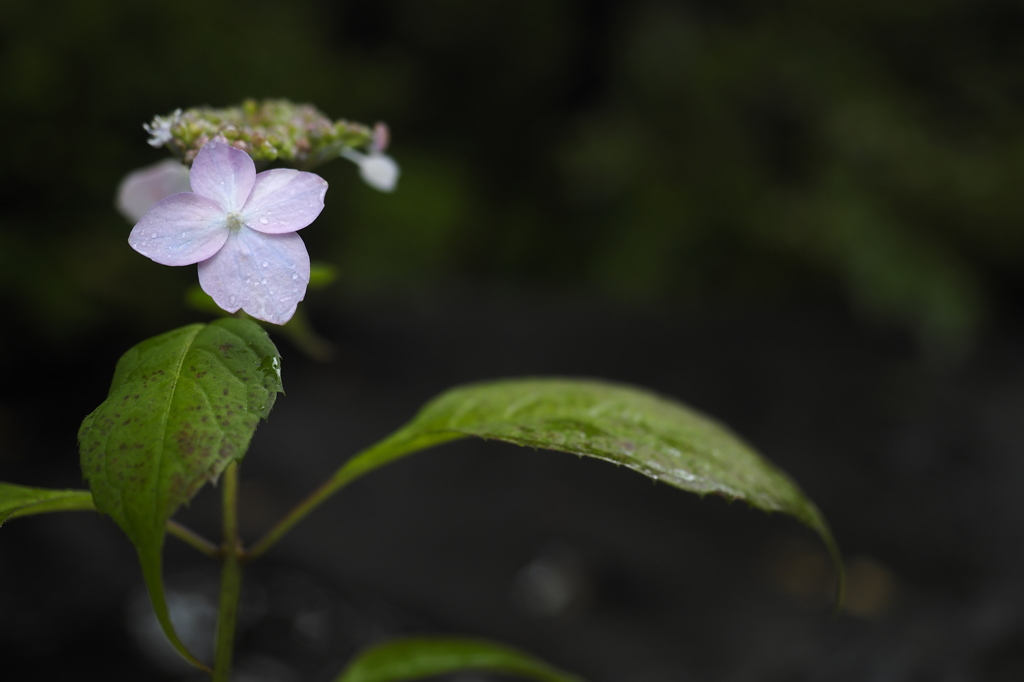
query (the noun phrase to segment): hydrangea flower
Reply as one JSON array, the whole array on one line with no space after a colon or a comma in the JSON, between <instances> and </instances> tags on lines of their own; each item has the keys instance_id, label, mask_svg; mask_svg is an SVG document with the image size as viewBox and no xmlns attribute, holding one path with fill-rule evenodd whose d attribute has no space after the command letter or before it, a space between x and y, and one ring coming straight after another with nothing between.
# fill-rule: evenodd
<instances>
[{"instance_id":1,"label":"hydrangea flower","mask_svg":"<svg viewBox=\"0 0 1024 682\"><path fill-rule=\"evenodd\" d=\"M304 298L310 274L310 261L304 244L296 231L310 225L323 209L327 183L316 174L289 169L273 169L256 174L254 161L245 152L218 141L209 142L198 152L190 172L191 191L175 194L156 202L136 224L128 239L132 248L156 262L174 267L197 263L200 286L222 308L231 313L241 309L253 317L275 324L284 324L294 315L298 302Z\"/></svg>"}]
</instances>

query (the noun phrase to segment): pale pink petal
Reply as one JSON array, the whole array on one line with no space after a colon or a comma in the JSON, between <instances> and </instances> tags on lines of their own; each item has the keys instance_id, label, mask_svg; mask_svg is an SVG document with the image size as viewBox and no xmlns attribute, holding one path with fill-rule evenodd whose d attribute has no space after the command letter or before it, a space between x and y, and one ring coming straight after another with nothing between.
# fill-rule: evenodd
<instances>
[{"instance_id":1,"label":"pale pink petal","mask_svg":"<svg viewBox=\"0 0 1024 682\"><path fill-rule=\"evenodd\" d=\"M254 163L248 154L227 144L214 141L202 146L193 163L190 175L190 181L193 192L217 201L226 212L235 212L241 209L252 190L256 175Z\"/></svg>"},{"instance_id":2,"label":"pale pink petal","mask_svg":"<svg viewBox=\"0 0 1024 682\"><path fill-rule=\"evenodd\" d=\"M225 222L225 214L215 201L192 193L179 193L163 199L154 204L132 229L128 242L133 249L160 264L175 266L187 265L206 260L216 253L226 242L229 232Z\"/></svg>"},{"instance_id":3,"label":"pale pink petal","mask_svg":"<svg viewBox=\"0 0 1024 682\"><path fill-rule=\"evenodd\" d=\"M244 222L255 230L269 234L293 232L309 225L320 213L324 207L324 198L327 188L327 182L315 174L291 169L273 169L258 174L250 195L242 211Z\"/></svg>"},{"instance_id":4,"label":"pale pink petal","mask_svg":"<svg viewBox=\"0 0 1024 682\"><path fill-rule=\"evenodd\" d=\"M380 154L387 150L390 140L390 135L389 128L385 122L377 122L374 126L370 148L371 154Z\"/></svg>"},{"instance_id":5,"label":"pale pink petal","mask_svg":"<svg viewBox=\"0 0 1024 682\"><path fill-rule=\"evenodd\" d=\"M136 170L128 174L119 185L116 196L116 208L132 223L136 223L159 200L177 193L190 191L188 167L173 159L166 159L156 163Z\"/></svg>"},{"instance_id":6,"label":"pale pink petal","mask_svg":"<svg viewBox=\"0 0 1024 682\"><path fill-rule=\"evenodd\" d=\"M294 315L297 305L304 297L309 279L310 267L308 254L301 238L295 233L269 235L243 227L231 235L224 247L211 258L200 263L198 269L200 285L220 307L229 312L235 312L240 308L253 317L275 324L284 324Z\"/></svg>"}]
</instances>

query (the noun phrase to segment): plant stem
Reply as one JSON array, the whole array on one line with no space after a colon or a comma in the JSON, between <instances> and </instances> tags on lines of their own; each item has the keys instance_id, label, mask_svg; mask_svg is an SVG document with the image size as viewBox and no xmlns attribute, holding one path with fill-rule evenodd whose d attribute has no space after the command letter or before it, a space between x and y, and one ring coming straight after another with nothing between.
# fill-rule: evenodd
<instances>
[{"instance_id":1,"label":"plant stem","mask_svg":"<svg viewBox=\"0 0 1024 682\"><path fill-rule=\"evenodd\" d=\"M280 520L258 541L242 555L244 560L248 561L263 554L285 535L288 531L341 488L354 480L371 471L410 452L414 452L461 436L456 433L432 434L425 437L406 438L401 430L390 437L359 453L348 461L320 486L305 498Z\"/></svg>"},{"instance_id":2,"label":"plant stem","mask_svg":"<svg viewBox=\"0 0 1024 682\"><path fill-rule=\"evenodd\" d=\"M248 561L264 553L295 525L335 492L337 488L332 478L315 490L304 499L284 517L277 522L268 532L245 553L245 560Z\"/></svg>"},{"instance_id":3,"label":"plant stem","mask_svg":"<svg viewBox=\"0 0 1024 682\"><path fill-rule=\"evenodd\" d=\"M170 519L167 523L167 532L206 555L215 558L220 558L221 554L221 548L201 536L190 529Z\"/></svg>"},{"instance_id":4,"label":"plant stem","mask_svg":"<svg viewBox=\"0 0 1024 682\"><path fill-rule=\"evenodd\" d=\"M229 682L234 650L236 629L242 581L240 558L242 554L242 549L238 529L237 508L238 486L238 462L231 462L222 474L223 528L223 541L220 551L222 559L221 584L219 604L213 682Z\"/></svg>"}]
</instances>

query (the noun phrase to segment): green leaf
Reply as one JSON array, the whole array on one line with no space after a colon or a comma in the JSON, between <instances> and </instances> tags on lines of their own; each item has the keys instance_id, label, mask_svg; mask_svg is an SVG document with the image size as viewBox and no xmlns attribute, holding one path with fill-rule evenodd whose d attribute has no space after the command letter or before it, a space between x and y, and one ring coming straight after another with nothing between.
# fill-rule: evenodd
<instances>
[{"instance_id":1,"label":"green leaf","mask_svg":"<svg viewBox=\"0 0 1024 682\"><path fill-rule=\"evenodd\" d=\"M49 489L26 487L0 482L0 526L11 518L58 511L94 511L95 507L91 493L87 490Z\"/></svg>"},{"instance_id":2,"label":"green leaf","mask_svg":"<svg viewBox=\"0 0 1024 682\"><path fill-rule=\"evenodd\" d=\"M279 353L260 326L248 320L225 318L211 323L186 326L142 342L125 353L117 365L108 398L84 420L79 433L82 469L95 498L97 510L110 515L138 545L163 537L165 523L180 505L190 500L203 484L216 478L231 460L242 458L260 418L266 418L281 388Z\"/></svg>"},{"instance_id":3,"label":"green leaf","mask_svg":"<svg viewBox=\"0 0 1024 682\"><path fill-rule=\"evenodd\" d=\"M279 353L263 329L255 323L245 319L225 318L206 324L189 325L144 341L126 352L117 364L108 398L84 420L79 432L82 470L94 497L97 510L111 516L135 544L158 619L177 650L196 665L200 665L175 636L163 597L162 551L166 522L181 505L189 501L204 483L215 480L231 461L243 458L259 419L267 417L281 388Z\"/></svg>"},{"instance_id":4,"label":"green leaf","mask_svg":"<svg viewBox=\"0 0 1024 682\"><path fill-rule=\"evenodd\" d=\"M837 599L841 597L843 576L838 548L821 513L790 478L718 422L682 404L634 387L591 380L542 379L515 379L457 387L434 399L410 422L383 441L354 457L333 476L328 489L330 493L352 480L397 458L451 440L471 436L593 457L625 466L649 477L698 494L716 493L731 499L740 499L761 510L789 514L819 533L837 570Z\"/></svg>"},{"instance_id":5,"label":"green leaf","mask_svg":"<svg viewBox=\"0 0 1024 682\"><path fill-rule=\"evenodd\" d=\"M381 644L364 651L334 682L396 682L421 679L453 672L469 670L512 674L543 682L582 682L581 679L558 670L545 663L507 646L479 640L448 638L407 638Z\"/></svg>"}]
</instances>

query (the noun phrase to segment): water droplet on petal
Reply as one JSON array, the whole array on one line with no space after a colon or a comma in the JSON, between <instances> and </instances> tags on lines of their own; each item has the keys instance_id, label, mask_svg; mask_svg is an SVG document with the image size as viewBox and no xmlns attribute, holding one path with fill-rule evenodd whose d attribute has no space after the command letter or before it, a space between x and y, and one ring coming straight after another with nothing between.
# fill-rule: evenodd
<instances>
[{"instance_id":1,"label":"water droplet on petal","mask_svg":"<svg viewBox=\"0 0 1024 682\"><path fill-rule=\"evenodd\" d=\"M269 266L269 262L267 261L263 261L261 266L265 268Z\"/></svg>"},{"instance_id":2,"label":"water droplet on petal","mask_svg":"<svg viewBox=\"0 0 1024 682\"><path fill-rule=\"evenodd\" d=\"M293 273L292 278L294 280L298 279L298 275Z\"/></svg>"},{"instance_id":3,"label":"water droplet on petal","mask_svg":"<svg viewBox=\"0 0 1024 682\"><path fill-rule=\"evenodd\" d=\"M261 284L265 285L267 284L267 280L268 279L264 278L262 279L261 280Z\"/></svg>"},{"instance_id":4,"label":"water droplet on petal","mask_svg":"<svg viewBox=\"0 0 1024 682\"><path fill-rule=\"evenodd\" d=\"M264 225L266 225L270 222L267 216L262 216L259 218L259 222Z\"/></svg>"}]
</instances>

